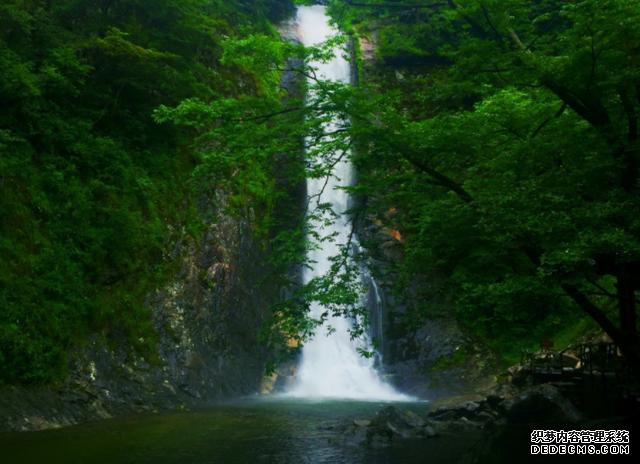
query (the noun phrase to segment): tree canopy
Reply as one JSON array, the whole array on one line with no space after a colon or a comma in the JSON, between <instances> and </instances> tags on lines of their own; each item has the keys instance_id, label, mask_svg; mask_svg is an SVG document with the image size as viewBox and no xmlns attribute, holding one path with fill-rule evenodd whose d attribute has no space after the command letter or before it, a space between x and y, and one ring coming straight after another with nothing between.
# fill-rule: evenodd
<instances>
[{"instance_id":1,"label":"tree canopy","mask_svg":"<svg viewBox=\"0 0 640 464\"><path fill-rule=\"evenodd\" d=\"M285 0L59 0L6 0L0 6L0 237L0 381L46 381L59 377L64 370L66 353L92 332L124 336L143 350L153 339L149 311L143 306L145 295L164 280L172 268L167 244L177 241L182 230L193 233L201 218L195 211L196 168L204 163L201 154L194 146L190 130L157 123L152 114L163 105L177 105L184 100L221 101L230 96L266 94L276 78L231 57L254 36L280 40L272 24L290 13L293 5ZM270 176L265 166L255 162L244 175L258 183Z\"/></svg>"},{"instance_id":2,"label":"tree canopy","mask_svg":"<svg viewBox=\"0 0 640 464\"><path fill-rule=\"evenodd\" d=\"M331 167L339 157L351 156L358 169L354 218L392 231L402 256L391 264L399 292L412 298L409 324L446 310L507 358L546 339L566 338L595 325L608 333L634 365L640 362L636 307L640 279L639 118L640 102L640 0L329 0L329 11L346 35L311 50L282 40L272 24L291 13L292 4L285 0L31 0L6 0L0 6L0 212L0 381L48 381L61 375L68 349L91 332L126 335L134 344L153 337L143 297L172 271L165 247L183 233L197 233L199 218L194 199L198 189L219 187L228 192L230 212L250 216L255 234L272 242L274 261L283 269L295 262L303 265L304 248L333 238L317 236L314 243L302 243L307 232L281 183L331 175ZM310 300L320 301L332 311L364 315L358 303L357 264L345 247L330 274L301 289L275 311L269 337L303 339L319 321L309 321L305 313ZM358 50L359 83L353 86L319 80L302 59L327 57L335 44L348 44L347 36L374 44L370 61ZM299 90L279 86L284 69L305 79L314 93L304 102ZM307 198L307 215L332 216L325 206ZM328 135L323 123L334 117L340 124ZM371 255L376 253L375 243L365 243ZM310 149L301 154L304 136Z\"/></svg>"},{"instance_id":3,"label":"tree canopy","mask_svg":"<svg viewBox=\"0 0 640 464\"><path fill-rule=\"evenodd\" d=\"M489 0L372 2L330 2L333 12L345 29L374 40L377 64L355 95L353 136L366 144L357 154L362 174L360 190L371 199L369 207L385 224L402 232L404 259L400 265L408 275L426 275L425 302L435 295L449 295L459 317L489 341L502 338L517 346L549 338L575 324L577 314L586 314L601 326L636 364L639 351L636 316L636 292L640 283L637 114L640 102L640 31L636 25L640 15L639 1L493 1ZM383 212L396 211L391 219Z\"/></svg>"}]
</instances>

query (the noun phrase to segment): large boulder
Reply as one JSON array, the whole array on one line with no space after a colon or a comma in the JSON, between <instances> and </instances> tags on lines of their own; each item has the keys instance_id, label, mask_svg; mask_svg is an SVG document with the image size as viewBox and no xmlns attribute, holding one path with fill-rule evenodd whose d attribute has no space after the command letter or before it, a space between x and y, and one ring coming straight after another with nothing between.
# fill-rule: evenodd
<instances>
[{"instance_id":1,"label":"large boulder","mask_svg":"<svg viewBox=\"0 0 640 464\"><path fill-rule=\"evenodd\" d=\"M431 422L438 433L446 434L452 432L473 429L484 429L490 427L498 420L499 414L489 402L487 397L479 395L463 395L446 398L442 398L434 402L431 406L427 417Z\"/></svg>"},{"instance_id":2,"label":"large boulder","mask_svg":"<svg viewBox=\"0 0 640 464\"><path fill-rule=\"evenodd\" d=\"M577 423L583 419L582 415L565 396L563 396L559 389L550 384L541 384L521 390L516 394L505 399L499 404L499 408L509 423L520 423L543 422L563 424Z\"/></svg>"},{"instance_id":3,"label":"large boulder","mask_svg":"<svg viewBox=\"0 0 640 464\"><path fill-rule=\"evenodd\" d=\"M369 435L377 435L391 439L396 437L405 438L410 438L420 436L429 435L429 430L426 421L416 414L410 411L401 411L392 406L387 406L380 411L371 421L368 427Z\"/></svg>"},{"instance_id":4,"label":"large boulder","mask_svg":"<svg viewBox=\"0 0 640 464\"><path fill-rule=\"evenodd\" d=\"M392 406L387 406L380 411L370 420L355 420L345 428L345 432L341 438L348 444L358 446L385 446L396 440L422 438L429 438L436 435L434 428L429 422L413 412L409 411L402 411Z\"/></svg>"}]
</instances>

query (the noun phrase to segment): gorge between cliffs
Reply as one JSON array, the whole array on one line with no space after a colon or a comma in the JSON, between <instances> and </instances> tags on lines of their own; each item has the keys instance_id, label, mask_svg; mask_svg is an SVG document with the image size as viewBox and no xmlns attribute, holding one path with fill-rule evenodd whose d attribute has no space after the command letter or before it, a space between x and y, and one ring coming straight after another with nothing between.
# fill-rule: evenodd
<instances>
[{"instance_id":1,"label":"gorge between cliffs","mask_svg":"<svg viewBox=\"0 0 640 464\"><path fill-rule=\"evenodd\" d=\"M486 2L229 0L63 0L59 2L9 0L0 9L0 65L4 73L0 104L0 446L6 463L177 464L232 463L502 463L533 460L534 430L620 431L621 440L601 453L632 459L640 412L640 341L636 311L640 274L640 148L637 115L640 110L639 1Z\"/></svg>"}]
</instances>

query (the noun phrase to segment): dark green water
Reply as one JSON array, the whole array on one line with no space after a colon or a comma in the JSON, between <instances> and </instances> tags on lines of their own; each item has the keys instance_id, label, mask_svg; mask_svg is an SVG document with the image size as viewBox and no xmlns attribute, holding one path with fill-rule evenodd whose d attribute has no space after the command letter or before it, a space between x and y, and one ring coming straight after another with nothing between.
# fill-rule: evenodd
<instances>
[{"instance_id":1,"label":"dark green water","mask_svg":"<svg viewBox=\"0 0 640 464\"><path fill-rule=\"evenodd\" d=\"M383 449L371 449L335 443L340 433L334 426L356 418L369 418L382 407L382 403L342 401L322 402L248 399L236 402L223 404L201 411L122 418L50 431L0 435L0 453L3 462L14 464L28 463L109 464L131 463L178 464L261 463L347 463L351 464L406 463L456 463L468 461L468 455L478 444L478 436L439 437L427 440L403 442ZM417 409L426 407L422 404L400 404L400 408Z\"/></svg>"}]
</instances>

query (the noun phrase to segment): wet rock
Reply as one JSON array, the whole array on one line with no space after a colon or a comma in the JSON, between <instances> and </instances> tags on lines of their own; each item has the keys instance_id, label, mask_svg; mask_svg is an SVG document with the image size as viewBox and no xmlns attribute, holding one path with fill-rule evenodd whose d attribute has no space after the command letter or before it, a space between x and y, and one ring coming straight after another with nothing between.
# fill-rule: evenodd
<instances>
[{"instance_id":1,"label":"wet rock","mask_svg":"<svg viewBox=\"0 0 640 464\"><path fill-rule=\"evenodd\" d=\"M23 430L28 430L39 431L49 429L55 429L60 428L64 425L53 419L49 420L39 416L35 416L33 417L25 417L24 420Z\"/></svg>"},{"instance_id":2,"label":"wet rock","mask_svg":"<svg viewBox=\"0 0 640 464\"><path fill-rule=\"evenodd\" d=\"M412 427L406 419L404 415L393 406L387 406L380 411L372 420L370 426L373 433L384 435L400 435L404 436L411 431Z\"/></svg>"},{"instance_id":3,"label":"wet rock","mask_svg":"<svg viewBox=\"0 0 640 464\"><path fill-rule=\"evenodd\" d=\"M460 429L467 429L476 427L487 428L497 425L517 424L543 422L572 424L582 420L583 416L562 393L560 389L550 384L544 384L533 386L518 387L508 383L500 385L484 396L469 397L465 396L448 398L434 403L426 418L435 425L436 432L447 433Z\"/></svg>"},{"instance_id":4,"label":"wet rock","mask_svg":"<svg viewBox=\"0 0 640 464\"><path fill-rule=\"evenodd\" d=\"M508 422L515 423L538 422L572 423L576 423L583 419L582 415L567 398L563 396L559 389L549 384L543 384L524 389L517 394L504 400L500 405Z\"/></svg>"},{"instance_id":5,"label":"wet rock","mask_svg":"<svg viewBox=\"0 0 640 464\"><path fill-rule=\"evenodd\" d=\"M462 396L458 396L442 399L433 403L428 416L431 419L442 421L449 420L459 420L465 418L470 420L474 420L484 410L488 409L486 398L480 395L466 395Z\"/></svg>"},{"instance_id":6,"label":"wet rock","mask_svg":"<svg viewBox=\"0 0 640 464\"><path fill-rule=\"evenodd\" d=\"M494 409L498 408L500 404L503 400L504 399L497 394L491 394L486 397L486 400L487 404L490 408Z\"/></svg>"},{"instance_id":7,"label":"wet rock","mask_svg":"<svg viewBox=\"0 0 640 464\"><path fill-rule=\"evenodd\" d=\"M403 413L403 417L407 424L408 424L414 428L424 428L427 424L425 420L413 412L411 411L406 411Z\"/></svg>"},{"instance_id":8,"label":"wet rock","mask_svg":"<svg viewBox=\"0 0 640 464\"><path fill-rule=\"evenodd\" d=\"M477 420L473 421L466 418L467 417L461 417L463 418L452 420L441 420L433 421L432 426L436 434L441 435L452 435L463 431L476 430L484 428L486 424Z\"/></svg>"},{"instance_id":9,"label":"wet rock","mask_svg":"<svg viewBox=\"0 0 640 464\"><path fill-rule=\"evenodd\" d=\"M353 447L357 447L366 446L368 443L368 426L357 425L354 420L353 422L346 425L340 425L336 427L332 426L326 426L320 427L324 430L328 430L337 432L337 434L330 437L329 440L332 444Z\"/></svg>"},{"instance_id":10,"label":"wet rock","mask_svg":"<svg viewBox=\"0 0 640 464\"><path fill-rule=\"evenodd\" d=\"M426 425L423 429L422 431L424 436L429 438L437 436L437 433L434 427L430 425Z\"/></svg>"},{"instance_id":11,"label":"wet rock","mask_svg":"<svg viewBox=\"0 0 640 464\"><path fill-rule=\"evenodd\" d=\"M410 411L401 411L392 406L386 406L370 420L355 419L343 429L343 433L338 441L351 446L366 446L375 448L386 446L397 440L428 438L436 436L437 432L434 426L418 415Z\"/></svg>"},{"instance_id":12,"label":"wet rock","mask_svg":"<svg viewBox=\"0 0 640 464\"><path fill-rule=\"evenodd\" d=\"M371 423L371 421L369 420L359 420L357 419L353 421L353 424L358 427L368 427Z\"/></svg>"},{"instance_id":13,"label":"wet rock","mask_svg":"<svg viewBox=\"0 0 640 464\"><path fill-rule=\"evenodd\" d=\"M370 296L368 307L376 317L372 318L376 337L385 341L380 345L386 379L401 391L417 397L432 399L440 396L473 392L495 386L497 370L495 356L466 331L451 314L448 301L437 298L429 301L429 306L434 308L433 316L423 321L419 327L406 327L404 314L413 310L417 301L424 302L424 289L435 285L431 278L426 280L421 276L416 276L409 285L403 284L405 291L399 296L394 290L398 285L398 277L392 263L402 260L402 236L400 232L386 226L397 212L393 207L385 212L388 221L381 221L378 216L369 215L356 223L358 237L369 244L368 250L371 254L370 266L378 284L374 296Z\"/></svg>"},{"instance_id":14,"label":"wet rock","mask_svg":"<svg viewBox=\"0 0 640 464\"><path fill-rule=\"evenodd\" d=\"M366 427L361 427L357 426L353 431L351 437L351 442L359 446L367 444L370 442L369 433Z\"/></svg>"},{"instance_id":15,"label":"wet rock","mask_svg":"<svg viewBox=\"0 0 640 464\"><path fill-rule=\"evenodd\" d=\"M431 437L436 435L435 429L428 424L425 420L416 414L410 411L400 411L392 406L387 406L380 411L372 420L368 428L368 437L370 441L375 438L376 440L385 439L390 441L398 438L402 439L426 437Z\"/></svg>"},{"instance_id":16,"label":"wet rock","mask_svg":"<svg viewBox=\"0 0 640 464\"><path fill-rule=\"evenodd\" d=\"M480 408L480 406L478 403L474 402L469 402L465 407L466 411L467 411L471 413L477 412Z\"/></svg>"}]
</instances>

